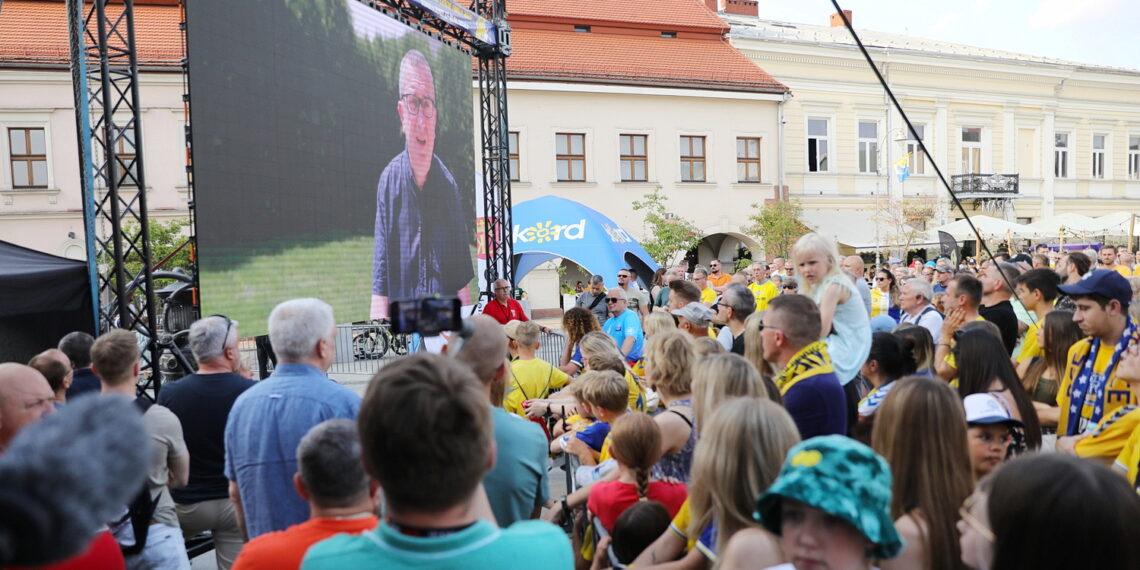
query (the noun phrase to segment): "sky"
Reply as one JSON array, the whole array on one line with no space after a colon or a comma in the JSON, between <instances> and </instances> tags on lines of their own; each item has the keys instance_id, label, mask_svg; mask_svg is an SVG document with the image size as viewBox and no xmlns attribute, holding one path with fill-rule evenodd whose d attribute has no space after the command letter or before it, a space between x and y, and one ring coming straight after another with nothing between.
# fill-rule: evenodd
<instances>
[{"instance_id":1,"label":"sky","mask_svg":"<svg viewBox=\"0 0 1140 570\"><path fill-rule=\"evenodd\" d=\"M1140 0L908 0L838 0L841 8L853 12L853 23L857 32L861 29L908 35L950 42L1091 64L1140 70L1140 35L1135 30L1140 21ZM830 14L836 12L830 0L757 0L761 19L828 26Z\"/></svg>"}]
</instances>

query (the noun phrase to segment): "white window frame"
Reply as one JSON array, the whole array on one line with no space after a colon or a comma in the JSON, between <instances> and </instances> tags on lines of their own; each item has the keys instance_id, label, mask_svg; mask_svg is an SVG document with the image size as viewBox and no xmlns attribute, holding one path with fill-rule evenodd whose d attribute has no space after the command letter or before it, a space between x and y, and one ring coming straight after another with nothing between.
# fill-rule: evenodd
<instances>
[{"instance_id":1,"label":"white window frame","mask_svg":"<svg viewBox=\"0 0 1140 570\"><path fill-rule=\"evenodd\" d=\"M962 174L973 174L982 173L985 135L985 127L978 125L962 125L959 130L959 136L961 147L961 162ZM978 129L978 141L965 141L966 129Z\"/></svg>"},{"instance_id":2,"label":"white window frame","mask_svg":"<svg viewBox=\"0 0 1140 570\"><path fill-rule=\"evenodd\" d=\"M909 133L910 137L905 141L904 150L904 154L910 153L908 161L908 169L910 175L924 175L926 158L921 149L917 140L921 139L926 144L926 134L927 124L923 123L916 123L912 125L921 133ZM929 144L926 145L929 151Z\"/></svg>"},{"instance_id":3,"label":"white window frame","mask_svg":"<svg viewBox=\"0 0 1140 570\"><path fill-rule=\"evenodd\" d=\"M1063 179L1067 179L1071 177L1070 160L1070 151L1072 147L1071 143L1073 139L1072 133L1064 131L1054 131L1054 178ZM1064 137L1063 144L1059 137Z\"/></svg>"},{"instance_id":4,"label":"white window frame","mask_svg":"<svg viewBox=\"0 0 1140 570\"><path fill-rule=\"evenodd\" d=\"M879 174L879 156L880 152L879 137L880 125L878 120L857 120L856 126L857 144L857 168L859 173L864 174ZM874 130L873 136L864 136L862 132L862 126L869 125L873 126Z\"/></svg>"},{"instance_id":5,"label":"white window frame","mask_svg":"<svg viewBox=\"0 0 1140 570\"><path fill-rule=\"evenodd\" d=\"M1092 138L1092 154L1091 177L1095 179L1102 179L1106 178L1106 152L1109 145L1109 136L1105 133L1093 133ZM1097 147L1097 139L1100 138L1100 148Z\"/></svg>"},{"instance_id":6,"label":"white window frame","mask_svg":"<svg viewBox=\"0 0 1140 570\"><path fill-rule=\"evenodd\" d=\"M834 157L832 153L835 147L832 143L832 121L829 117L809 116L805 119L805 133L806 137L805 154L805 171L809 173L828 173L834 171ZM812 121L823 121L826 131L823 135L811 135L811 127ZM818 159L820 155L819 143L822 143L823 153L824 158L821 164ZM815 147L816 160L814 165L811 158L812 152L809 151Z\"/></svg>"},{"instance_id":7,"label":"white window frame","mask_svg":"<svg viewBox=\"0 0 1140 570\"><path fill-rule=\"evenodd\" d=\"M1128 179L1133 180L1140 180L1140 134L1129 134L1128 141Z\"/></svg>"}]
</instances>

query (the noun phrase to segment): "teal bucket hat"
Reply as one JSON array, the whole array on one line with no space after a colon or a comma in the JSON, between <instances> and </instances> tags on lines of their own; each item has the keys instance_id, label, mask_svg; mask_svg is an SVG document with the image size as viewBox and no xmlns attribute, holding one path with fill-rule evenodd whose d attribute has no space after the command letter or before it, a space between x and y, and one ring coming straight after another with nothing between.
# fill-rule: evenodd
<instances>
[{"instance_id":1,"label":"teal bucket hat","mask_svg":"<svg viewBox=\"0 0 1140 570\"><path fill-rule=\"evenodd\" d=\"M812 438L790 449L777 481L757 500L754 518L775 535L780 535L782 499L789 498L817 508L848 521L874 544L868 555L880 560L893 558L903 549L903 542L899 536L890 515L891 493L891 475L889 465L870 448L863 444L843 436L832 435Z\"/></svg>"}]
</instances>

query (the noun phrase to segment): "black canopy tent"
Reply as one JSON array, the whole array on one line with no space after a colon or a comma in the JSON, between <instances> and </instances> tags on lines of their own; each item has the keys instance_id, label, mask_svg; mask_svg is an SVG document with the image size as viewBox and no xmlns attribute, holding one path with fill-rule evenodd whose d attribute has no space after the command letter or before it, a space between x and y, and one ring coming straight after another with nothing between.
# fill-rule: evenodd
<instances>
[{"instance_id":1,"label":"black canopy tent","mask_svg":"<svg viewBox=\"0 0 1140 570\"><path fill-rule=\"evenodd\" d=\"M25 362L42 350L56 346L61 337L72 331L83 331L94 334L94 320L87 262L50 255L0 240L0 362Z\"/></svg>"}]
</instances>

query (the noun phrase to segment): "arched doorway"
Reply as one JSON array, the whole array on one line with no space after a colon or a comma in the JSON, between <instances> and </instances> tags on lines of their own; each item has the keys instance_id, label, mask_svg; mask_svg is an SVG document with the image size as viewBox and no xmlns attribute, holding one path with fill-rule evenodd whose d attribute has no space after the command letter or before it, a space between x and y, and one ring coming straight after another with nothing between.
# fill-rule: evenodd
<instances>
[{"instance_id":1,"label":"arched doorway","mask_svg":"<svg viewBox=\"0 0 1140 570\"><path fill-rule=\"evenodd\" d=\"M707 268L709 261L716 259L721 260L727 270L735 271L735 267L742 263L750 263L753 257L753 252L760 253L759 244L752 238L738 232L720 232L705 236L698 245L687 253L685 259L690 263L690 270L700 265Z\"/></svg>"}]
</instances>

